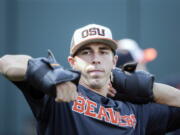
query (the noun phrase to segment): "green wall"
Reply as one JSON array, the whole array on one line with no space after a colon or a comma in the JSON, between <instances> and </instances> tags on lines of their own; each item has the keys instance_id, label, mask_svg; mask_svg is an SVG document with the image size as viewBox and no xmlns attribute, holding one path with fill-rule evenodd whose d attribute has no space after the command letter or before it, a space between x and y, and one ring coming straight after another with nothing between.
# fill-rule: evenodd
<instances>
[{"instance_id":1,"label":"green wall","mask_svg":"<svg viewBox=\"0 0 180 135\"><path fill-rule=\"evenodd\" d=\"M112 29L115 39L128 38L132 38L139 42L139 43L142 48L153 47L158 50L158 57L155 61L148 64L150 72L156 75L157 80L160 80L172 74L180 73L180 64L179 60L180 56L179 49L180 51L180 42L179 38L180 32L180 0L0 0L0 56L7 54L15 54L19 53L24 54L28 54L34 57L45 56L47 55L47 49L51 49L55 54L58 60L64 67L69 68L66 58L69 53L69 45L73 31L77 28L90 23L95 23L104 25L109 27ZM27 131L31 131L31 119L33 119L32 114L21 92L13 85L0 75L0 82L1 86L0 93L0 134L9 135L21 135L28 134ZM29 132L30 135L34 134Z\"/></svg>"}]
</instances>

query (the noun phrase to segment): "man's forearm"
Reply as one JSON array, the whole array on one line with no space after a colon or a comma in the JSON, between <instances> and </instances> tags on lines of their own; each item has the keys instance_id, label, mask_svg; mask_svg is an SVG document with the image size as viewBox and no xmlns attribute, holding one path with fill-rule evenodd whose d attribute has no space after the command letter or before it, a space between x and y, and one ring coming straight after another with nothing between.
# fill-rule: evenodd
<instances>
[{"instance_id":1,"label":"man's forearm","mask_svg":"<svg viewBox=\"0 0 180 135\"><path fill-rule=\"evenodd\" d=\"M172 106L180 107L180 90L177 89L168 85L160 83L154 83L153 90L154 97L154 101L161 104L164 104Z\"/></svg>"},{"instance_id":2,"label":"man's forearm","mask_svg":"<svg viewBox=\"0 0 180 135\"><path fill-rule=\"evenodd\" d=\"M20 81L24 80L27 68L28 60L32 58L31 57L27 55L6 55L0 58L0 73L7 77L9 80L14 81Z\"/></svg>"}]
</instances>

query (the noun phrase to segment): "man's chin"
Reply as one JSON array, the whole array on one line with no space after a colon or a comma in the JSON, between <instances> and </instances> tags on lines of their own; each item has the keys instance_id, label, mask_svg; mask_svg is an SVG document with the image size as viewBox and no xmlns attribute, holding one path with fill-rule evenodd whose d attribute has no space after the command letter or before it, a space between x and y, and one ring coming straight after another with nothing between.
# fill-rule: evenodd
<instances>
[{"instance_id":1,"label":"man's chin","mask_svg":"<svg viewBox=\"0 0 180 135\"><path fill-rule=\"evenodd\" d=\"M90 77L93 79L102 79L104 77L102 75L94 74L93 73Z\"/></svg>"},{"instance_id":2,"label":"man's chin","mask_svg":"<svg viewBox=\"0 0 180 135\"><path fill-rule=\"evenodd\" d=\"M92 86L90 87L96 89L100 89L104 86L104 82L103 84L102 79L93 79L90 84Z\"/></svg>"},{"instance_id":3,"label":"man's chin","mask_svg":"<svg viewBox=\"0 0 180 135\"><path fill-rule=\"evenodd\" d=\"M103 87L99 85L94 85L94 84L90 86L90 88L95 89L101 89Z\"/></svg>"}]
</instances>

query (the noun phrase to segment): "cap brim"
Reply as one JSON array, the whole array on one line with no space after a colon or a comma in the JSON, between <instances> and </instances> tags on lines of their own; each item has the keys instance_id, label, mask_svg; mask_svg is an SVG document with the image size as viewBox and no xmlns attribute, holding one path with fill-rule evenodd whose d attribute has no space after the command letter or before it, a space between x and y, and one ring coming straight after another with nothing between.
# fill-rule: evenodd
<instances>
[{"instance_id":1,"label":"cap brim","mask_svg":"<svg viewBox=\"0 0 180 135\"><path fill-rule=\"evenodd\" d=\"M84 41L79 43L80 44L74 45L74 46L70 53L72 56L78 51L78 49L82 48L81 47L90 43L103 43L107 45L114 51L117 49L117 45L116 41L108 38L90 38L92 39L88 39Z\"/></svg>"}]
</instances>

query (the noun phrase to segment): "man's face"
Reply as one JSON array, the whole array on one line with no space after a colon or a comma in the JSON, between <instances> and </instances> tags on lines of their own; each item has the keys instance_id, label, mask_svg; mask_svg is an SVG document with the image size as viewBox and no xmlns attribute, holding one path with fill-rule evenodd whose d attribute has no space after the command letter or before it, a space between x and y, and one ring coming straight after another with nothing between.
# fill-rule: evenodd
<instances>
[{"instance_id":1,"label":"man's face","mask_svg":"<svg viewBox=\"0 0 180 135\"><path fill-rule=\"evenodd\" d=\"M100 43L93 43L86 45L80 49L74 57L70 57L69 60L70 63L74 69L81 71L81 76L80 83L83 84L84 84L91 88L98 89L102 88L103 87L109 83L110 76L112 68L114 67L117 59L117 57L113 55L113 53L110 47L104 44Z\"/></svg>"}]
</instances>

